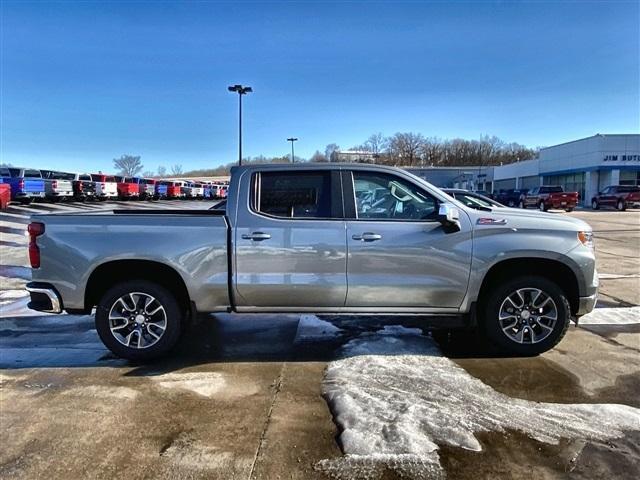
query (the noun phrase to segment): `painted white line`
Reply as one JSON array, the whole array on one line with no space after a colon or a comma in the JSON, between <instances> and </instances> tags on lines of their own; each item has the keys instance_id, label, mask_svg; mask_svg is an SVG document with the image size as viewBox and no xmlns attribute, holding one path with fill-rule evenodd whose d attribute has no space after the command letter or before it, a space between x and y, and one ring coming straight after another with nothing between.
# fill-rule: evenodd
<instances>
[{"instance_id":1,"label":"painted white line","mask_svg":"<svg viewBox=\"0 0 640 480\"><path fill-rule=\"evenodd\" d=\"M640 278L640 273L635 274L618 274L602 273L598 273L598 278L603 280L608 279L615 279L634 278Z\"/></svg>"},{"instance_id":2,"label":"painted white line","mask_svg":"<svg viewBox=\"0 0 640 480\"><path fill-rule=\"evenodd\" d=\"M640 306L634 306L636 307L618 308L597 308L592 312L584 316L579 319L579 325L621 325L640 324Z\"/></svg>"}]
</instances>

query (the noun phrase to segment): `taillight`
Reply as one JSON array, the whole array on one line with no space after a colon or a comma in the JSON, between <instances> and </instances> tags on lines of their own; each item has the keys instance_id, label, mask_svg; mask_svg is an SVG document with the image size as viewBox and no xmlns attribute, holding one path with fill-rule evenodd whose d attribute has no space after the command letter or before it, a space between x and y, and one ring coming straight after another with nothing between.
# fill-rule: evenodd
<instances>
[{"instance_id":1,"label":"taillight","mask_svg":"<svg viewBox=\"0 0 640 480\"><path fill-rule=\"evenodd\" d=\"M20 180L18 183L18 186L19 190L24 190L25 186L25 182L24 180Z\"/></svg>"},{"instance_id":2,"label":"taillight","mask_svg":"<svg viewBox=\"0 0 640 480\"><path fill-rule=\"evenodd\" d=\"M83 184L84 183L80 182L78 184L78 191L82 192L83 190Z\"/></svg>"},{"instance_id":3,"label":"taillight","mask_svg":"<svg viewBox=\"0 0 640 480\"><path fill-rule=\"evenodd\" d=\"M27 230L29 237L29 243L28 250L30 262L32 268L40 268L40 252L39 248L37 244L37 237L45 233L45 224L38 222L33 222L28 225Z\"/></svg>"},{"instance_id":4,"label":"taillight","mask_svg":"<svg viewBox=\"0 0 640 480\"><path fill-rule=\"evenodd\" d=\"M57 180L53 180L52 183L52 187L53 189L57 189L58 188L58 184Z\"/></svg>"}]
</instances>

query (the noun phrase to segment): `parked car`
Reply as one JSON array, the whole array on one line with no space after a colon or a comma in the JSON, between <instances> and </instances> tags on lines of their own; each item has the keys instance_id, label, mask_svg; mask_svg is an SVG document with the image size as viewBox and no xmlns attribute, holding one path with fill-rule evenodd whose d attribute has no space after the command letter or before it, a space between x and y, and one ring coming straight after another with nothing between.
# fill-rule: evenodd
<instances>
[{"instance_id":1,"label":"parked car","mask_svg":"<svg viewBox=\"0 0 640 480\"><path fill-rule=\"evenodd\" d=\"M200 312L310 312L406 314L420 315L424 325L445 321L447 326L473 328L510 354L535 355L554 347L566 333L571 318L586 314L595 306L598 284L590 225L576 218L504 208L488 211L471 209L420 178L398 168L367 164L339 165L329 163L298 165L250 165L233 168L226 210L132 210L34 215L29 226L32 281L27 285L33 310L89 314L96 305L96 330L103 341L116 355L142 361L167 353L176 343L189 318ZM379 192L374 204L356 202L354 193ZM163 231L160 241L149 241L149 231Z\"/></svg>"},{"instance_id":2,"label":"parked car","mask_svg":"<svg viewBox=\"0 0 640 480\"><path fill-rule=\"evenodd\" d=\"M511 207L515 207L520 206L523 201L529 189L508 189L506 190L502 190L495 196L495 200L504 205Z\"/></svg>"},{"instance_id":3,"label":"parked car","mask_svg":"<svg viewBox=\"0 0 640 480\"><path fill-rule=\"evenodd\" d=\"M453 189L445 188L443 191L462 203L471 208L482 210L485 210L493 208L504 208L505 206L481 194L462 189Z\"/></svg>"},{"instance_id":4,"label":"parked car","mask_svg":"<svg viewBox=\"0 0 640 480\"><path fill-rule=\"evenodd\" d=\"M45 188L44 181L39 170L34 169L11 167L0 167L0 177L3 183L11 185L11 200L19 202L23 204L29 204L35 199L42 199L45 195Z\"/></svg>"},{"instance_id":5,"label":"parked car","mask_svg":"<svg viewBox=\"0 0 640 480\"><path fill-rule=\"evenodd\" d=\"M3 183L3 179L0 179L0 210L8 209L8 205L11 199L11 186L7 183Z\"/></svg>"},{"instance_id":6,"label":"parked car","mask_svg":"<svg viewBox=\"0 0 640 480\"><path fill-rule=\"evenodd\" d=\"M85 201L88 199L94 199L96 192L96 184L92 179L90 174L82 174L74 173L72 182L73 194L73 198L78 201Z\"/></svg>"},{"instance_id":7,"label":"parked car","mask_svg":"<svg viewBox=\"0 0 640 480\"><path fill-rule=\"evenodd\" d=\"M168 198L168 190L169 182L159 180L161 181L155 181L155 198L160 199L164 199Z\"/></svg>"},{"instance_id":8,"label":"parked car","mask_svg":"<svg viewBox=\"0 0 640 480\"><path fill-rule=\"evenodd\" d=\"M521 202L521 208L535 207L542 211L546 211L550 209L563 209L570 213L576 206L579 199L579 192L564 192L562 186L541 186L532 189L526 194Z\"/></svg>"},{"instance_id":9,"label":"parked car","mask_svg":"<svg viewBox=\"0 0 640 480\"><path fill-rule=\"evenodd\" d=\"M139 186L137 182L131 177L127 177L115 175L114 177L117 184L117 189L118 197L120 200L139 199Z\"/></svg>"},{"instance_id":10,"label":"parked car","mask_svg":"<svg viewBox=\"0 0 640 480\"><path fill-rule=\"evenodd\" d=\"M591 199L592 209L596 210L602 207L612 207L624 212L625 208L640 208L640 186L624 186L619 185L615 186L608 186Z\"/></svg>"},{"instance_id":11,"label":"parked car","mask_svg":"<svg viewBox=\"0 0 640 480\"><path fill-rule=\"evenodd\" d=\"M156 189L155 184L157 180L151 179L140 178L138 182L139 188L139 193L140 199L146 199L150 200L157 199L156 193Z\"/></svg>"},{"instance_id":12,"label":"parked car","mask_svg":"<svg viewBox=\"0 0 640 480\"><path fill-rule=\"evenodd\" d=\"M101 200L114 199L118 197L117 182L114 176L107 175L101 174L91 174L91 178L94 183L95 181L95 193L96 199Z\"/></svg>"},{"instance_id":13,"label":"parked car","mask_svg":"<svg viewBox=\"0 0 640 480\"><path fill-rule=\"evenodd\" d=\"M203 184L203 195L204 199L208 199L213 198L212 195L212 186L210 182L206 182L204 183Z\"/></svg>"},{"instance_id":14,"label":"parked car","mask_svg":"<svg viewBox=\"0 0 640 480\"><path fill-rule=\"evenodd\" d=\"M54 202L71 199L74 195L73 188L73 183L74 175L70 173L50 170L40 170L45 186L45 198L50 201Z\"/></svg>"},{"instance_id":15,"label":"parked car","mask_svg":"<svg viewBox=\"0 0 640 480\"><path fill-rule=\"evenodd\" d=\"M175 181L173 182L169 182L167 188L167 198L183 198L184 194L182 190L182 186L183 182L179 182Z\"/></svg>"}]
</instances>

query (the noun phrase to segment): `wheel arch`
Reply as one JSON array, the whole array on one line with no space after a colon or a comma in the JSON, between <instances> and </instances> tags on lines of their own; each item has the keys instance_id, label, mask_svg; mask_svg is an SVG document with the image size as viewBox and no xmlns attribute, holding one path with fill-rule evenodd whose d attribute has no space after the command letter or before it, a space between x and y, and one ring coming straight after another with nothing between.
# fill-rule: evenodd
<instances>
[{"instance_id":1,"label":"wheel arch","mask_svg":"<svg viewBox=\"0 0 640 480\"><path fill-rule=\"evenodd\" d=\"M89 310L98 303L104 294L112 287L120 282L136 280L146 280L162 286L175 295L180 305L186 309L191 308L190 299L187 287L181 275L172 267L157 261L147 260L112 260L99 265L91 273L86 284L84 299L85 310Z\"/></svg>"},{"instance_id":2,"label":"wheel arch","mask_svg":"<svg viewBox=\"0 0 640 480\"><path fill-rule=\"evenodd\" d=\"M528 275L533 275L543 277L555 283L565 292L571 308L571 313L575 315L579 309L580 287L577 276L570 266L560 260L534 257L522 257L503 260L492 265L485 275L478 293L478 305L481 309L490 289L498 282L511 277L522 276L524 271Z\"/></svg>"}]
</instances>

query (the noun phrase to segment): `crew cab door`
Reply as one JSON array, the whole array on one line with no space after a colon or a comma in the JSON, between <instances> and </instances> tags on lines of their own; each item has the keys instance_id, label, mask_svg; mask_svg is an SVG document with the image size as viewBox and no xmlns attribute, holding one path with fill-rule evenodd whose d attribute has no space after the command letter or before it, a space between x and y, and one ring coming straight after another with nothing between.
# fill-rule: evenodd
<instances>
[{"instance_id":1,"label":"crew cab door","mask_svg":"<svg viewBox=\"0 0 640 480\"><path fill-rule=\"evenodd\" d=\"M426 310L430 308L459 308L467 291L472 255L472 231L469 219L464 212L460 212L460 231L452 231L444 227L437 219L440 201L420 185L407 178L387 173L354 169L343 173L348 252L347 269L348 292L346 307L371 308L376 311Z\"/></svg>"},{"instance_id":2,"label":"crew cab door","mask_svg":"<svg viewBox=\"0 0 640 480\"><path fill-rule=\"evenodd\" d=\"M254 307L282 311L344 306L346 294L346 240L339 171L297 169L293 171L266 169L262 171L247 172L242 178L234 234L235 258L234 279L237 309L247 311Z\"/></svg>"}]
</instances>

